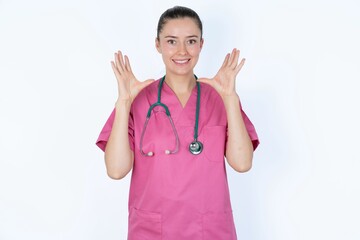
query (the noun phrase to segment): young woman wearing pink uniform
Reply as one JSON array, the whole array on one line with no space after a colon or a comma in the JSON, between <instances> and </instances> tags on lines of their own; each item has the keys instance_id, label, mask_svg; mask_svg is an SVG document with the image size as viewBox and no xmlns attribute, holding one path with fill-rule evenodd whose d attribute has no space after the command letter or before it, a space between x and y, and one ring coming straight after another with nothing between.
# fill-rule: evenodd
<instances>
[{"instance_id":1,"label":"young woman wearing pink uniform","mask_svg":"<svg viewBox=\"0 0 360 240\"><path fill-rule=\"evenodd\" d=\"M221 67L213 78L197 78L194 74L194 68L199 58L204 42L202 35L202 23L197 13L188 8L177 6L169 9L163 13L159 20L156 40L156 49L162 56L166 71L166 75L157 80L138 81L131 70L129 59L119 51L115 55L115 61L111 62L118 84L118 98L113 111L102 130L96 144L105 152L106 171L111 178L120 179L124 177L132 170L129 199L128 240L144 239L181 240L232 240L237 239L234 225L225 166L225 156L229 165L237 172L246 172L252 167L253 150L260 144L254 126L242 109L235 85L235 80L246 59L239 60L240 51L236 49L227 54Z\"/></svg>"}]
</instances>

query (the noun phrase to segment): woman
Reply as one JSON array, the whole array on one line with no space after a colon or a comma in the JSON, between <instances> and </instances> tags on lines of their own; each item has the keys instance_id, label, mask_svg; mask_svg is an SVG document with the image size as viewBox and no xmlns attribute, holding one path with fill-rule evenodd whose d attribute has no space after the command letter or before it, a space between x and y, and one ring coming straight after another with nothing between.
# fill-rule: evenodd
<instances>
[{"instance_id":1,"label":"woman","mask_svg":"<svg viewBox=\"0 0 360 240\"><path fill-rule=\"evenodd\" d=\"M108 175L115 179L121 179L132 170L129 200L129 220L128 239L182 239L231 240L236 238L226 174L224 156L231 167L237 172L246 172L251 168L253 152L259 143L255 129L243 111L235 87L236 76L244 64L245 59L239 60L240 51L236 49L227 55L218 73L211 79L203 78L197 79L193 71L199 57L204 41L202 37L202 23L196 12L186 7L174 7L164 12L159 20L155 47L162 56L166 69L166 75L158 80L138 81L132 72L128 57L119 52L115 53L115 61L110 63L118 81L118 98L113 111L98 138L97 144L105 153L105 161ZM157 102L156 106L149 107Z\"/></svg>"}]
</instances>

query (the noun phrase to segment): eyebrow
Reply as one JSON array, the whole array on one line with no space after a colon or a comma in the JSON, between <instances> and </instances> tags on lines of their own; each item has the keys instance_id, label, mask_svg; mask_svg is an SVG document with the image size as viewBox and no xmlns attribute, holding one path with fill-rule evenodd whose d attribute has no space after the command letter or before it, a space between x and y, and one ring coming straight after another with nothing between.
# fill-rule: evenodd
<instances>
[{"instance_id":1,"label":"eyebrow","mask_svg":"<svg viewBox=\"0 0 360 240\"><path fill-rule=\"evenodd\" d=\"M186 36L186 38L199 38L199 36L195 35L189 35L191 36ZM163 37L166 38L173 38L177 39L178 37L170 35Z\"/></svg>"}]
</instances>

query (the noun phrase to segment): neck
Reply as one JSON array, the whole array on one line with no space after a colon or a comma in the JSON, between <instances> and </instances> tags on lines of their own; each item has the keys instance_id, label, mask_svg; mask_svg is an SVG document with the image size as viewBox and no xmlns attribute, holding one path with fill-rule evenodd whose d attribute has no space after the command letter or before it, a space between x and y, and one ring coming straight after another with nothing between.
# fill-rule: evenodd
<instances>
[{"instance_id":1,"label":"neck","mask_svg":"<svg viewBox=\"0 0 360 240\"><path fill-rule=\"evenodd\" d=\"M168 73L167 72L165 79L166 84L176 93L186 93L191 92L195 85L196 85L196 81L193 73L192 73L185 75L176 75Z\"/></svg>"}]
</instances>

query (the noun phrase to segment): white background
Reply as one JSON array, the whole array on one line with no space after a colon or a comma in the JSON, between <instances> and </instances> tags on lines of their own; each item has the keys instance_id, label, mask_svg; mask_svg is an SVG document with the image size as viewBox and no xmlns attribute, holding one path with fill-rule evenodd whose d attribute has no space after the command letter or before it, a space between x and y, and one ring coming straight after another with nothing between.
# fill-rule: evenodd
<instances>
[{"instance_id":1,"label":"white background","mask_svg":"<svg viewBox=\"0 0 360 240\"><path fill-rule=\"evenodd\" d=\"M359 222L360 211L359 156L359 88L354 84L360 80L360 13L359 1L306 0L302 1L277 0L269 1L204 1L169 1L73 0L51 1L0 0L0 239L73 240L126 239L127 227L127 203L130 175L118 182L107 177L103 160L103 154L95 145L95 141L116 100L116 81L110 66L114 51L120 49L130 56L134 72L139 79L160 78L164 72L163 63L154 46L158 18L166 9L175 5L186 5L197 11L203 20L205 44L196 70L197 76L210 77L216 73L226 54L236 46L247 60L237 79L237 88L244 108L256 127L261 143L254 156L253 168L249 173L239 174L228 168L232 202L238 238L248 240L360 239Z\"/></svg>"}]
</instances>

